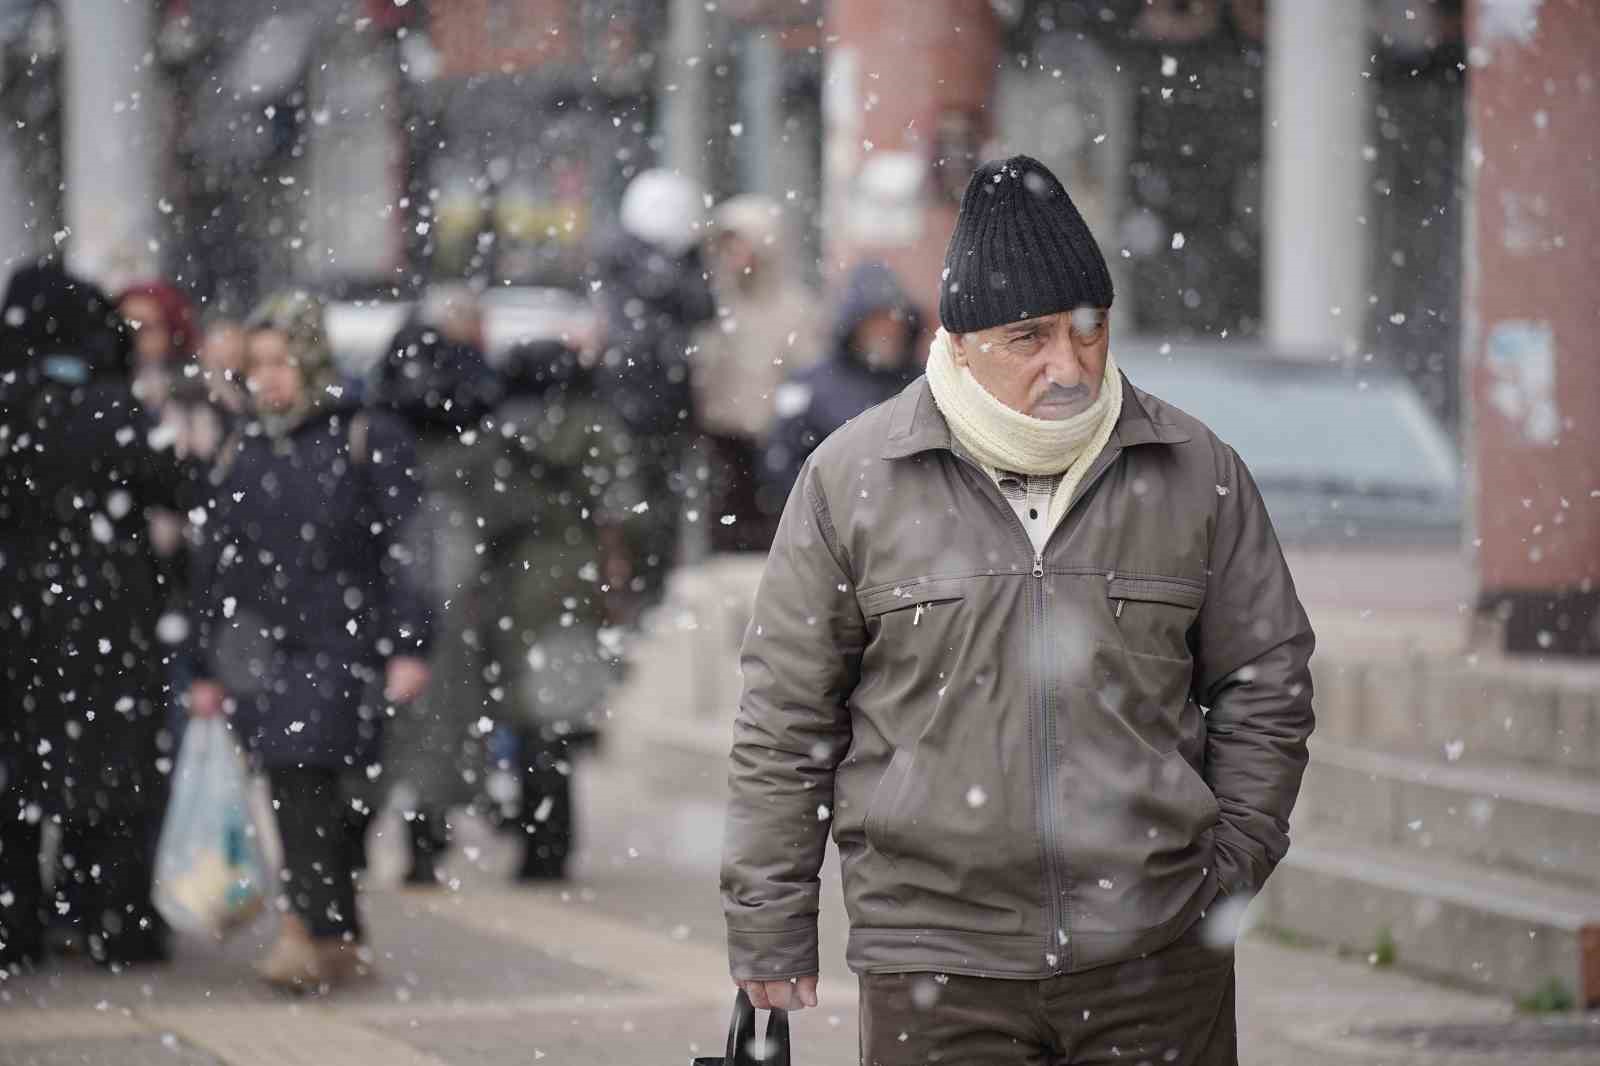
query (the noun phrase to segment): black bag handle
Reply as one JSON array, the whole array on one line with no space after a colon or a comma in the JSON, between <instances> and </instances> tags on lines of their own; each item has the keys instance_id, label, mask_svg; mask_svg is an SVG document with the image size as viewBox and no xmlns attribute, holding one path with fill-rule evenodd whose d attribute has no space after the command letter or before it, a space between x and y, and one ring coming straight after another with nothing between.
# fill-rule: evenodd
<instances>
[{"instance_id":1,"label":"black bag handle","mask_svg":"<svg viewBox=\"0 0 1600 1066\"><path fill-rule=\"evenodd\" d=\"M772 1009L767 1024L765 1041L769 1055L762 1059L752 1058L748 1049L755 1039L756 1011L746 992L741 988L737 994L731 1021L725 1059L726 1066L791 1066L789 1026L786 1010Z\"/></svg>"}]
</instances>

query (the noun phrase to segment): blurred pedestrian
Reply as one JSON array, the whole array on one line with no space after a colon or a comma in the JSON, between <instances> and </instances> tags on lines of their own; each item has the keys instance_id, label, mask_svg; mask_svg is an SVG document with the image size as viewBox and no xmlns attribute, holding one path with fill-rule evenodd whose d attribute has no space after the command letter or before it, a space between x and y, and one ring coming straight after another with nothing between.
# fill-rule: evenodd
<instances>
[{"instance_id":1,"label":"blurred pedestrian","mask_svg":"<svg viewBox=\"0 0 1600 1066\"><path fill-rule=\"evenodd\" d=\"M921 1064L948 1055L979 1063L1169 1061L1204 1066L1237 1064L1232 931L1201 923L1209 910L1249 900L1283 857L1313 725L1309 664L1314 638L1257 488L1238 456L1195 419L1127 382L1110 350L1111 277L1093 236L1064 188L1040 162L1022 156L983 164L970 179L950 243L926 377L833 435L806 462L784 513L746 636L722 879L732 973L759 1008L817 1005L819 875L830 831L839 848L851 926L847 961L859 975L862 1061Z\"/></svg>"},{"instance_id":2,"label":"blurred pedestrian","mask_svg":"<svg viewBox=\"0 0 1600 1066\"><path fill-rule=\"evenodd\" d=\"M775 420L775 392L786 377L816 362L815 303L805 286L790 278L786 259L788 251L780 205L765 196L741 195L722 203L714 213L709 255L717 300L717 319L701 326L694 334L692 365L697 426L708 451L708 533L713 552L764 551L769 544L784 496L760 492L761 449Z\"/></svg>"},{"instance_id":3,"label":"blurred pedestrian","mask_svg":"<svg viewBox=\"0 0 1600 1066\"><path fill-rule=\"evenodd\" d=\"M873 260L858 265L848 276L840 293L825 360L791 374L775 394L776 421L766 443L762 469L767 499L785 500L804 462L819 443L852 418L901 392L921 371L915 348L921 331L921 317L888 266Z\"/></svg>"},{"instance_id":4,"label":"blurred pedestrian","mask_svg":"<svg viewBox=\"0 0 1600 1066\"><path fill-rule=\"evenodd\" d=\"M186 372L194 374L194 359L198 338L192 303L174 284L161 278L130 285L118 296L117 307L132 332L134 353L134 390L143 407L159 421L163 433L173 438L181 453L186 450L192 402L173 406L172 399L184 382ZM158 509L151 513L151 540L168 569L174 572L181 568L183 517L174 510Z\"/></svg>"},{"instance_id":5,"label":"blurred pedestrian","mask_svg":"<svg viewBox=\"0 0 1600 1066\"><path fill-rule=\"evenodd\" d=\"M479 509L484 521L488 674L501 695L487 713L515 724L520 740L521 822L526 844L518 876L526 881L564 878L576 835L572 777L576 746L594 736L602 720L605 698L620 672L619 649L601 639L616 591L630 580L632 563L627 533L642 492L621 444L627 439L618 418L595 389L592 360L558 340L524 344L511 351L504 369L507 396L493 437L472 455L470 481L480 487Z\"/></svg>"},{"instance_id":6,"label":"blurred pedestrian","mask_svg":"<svg viewBox=\"0 0 1600 1066\"><path fill-rule=\"evenodd\" d=\"M148 410L159 413L164 406L176 382L181 379L184 369L193 362L199 340L193 307L188 298L170 280L154 279L129 286L118 296L117 307L133 332L135 357L134 386L141 402Z\"/></svg>"},{"instance_id":7,"label":"blurred pedestrian","mask_svg":"<svg viewBox=\"0 0 1600 1066\"><path fill-rule=\"evenodd\" d=\"M164 729L164 654L157 631L164 597L148 532L148 509L178 506L182 470L171 449L152 444L152 423L133 394L134 340L110 299L94 285L51 264L18 270L7 289L0 325L0 545L0 763L0 959L6 964L36 959L42 950L45 915L58 917L98 963L118 965L166 959L168 932L150 903L153 845L165 789L164 767L171 748ZM47 820L61 829L54 900L45 900L40 877L41 831Z\"/></svg>"},{"instance_id":8,"label":"blurred pedestrian","mask_svg":"<svg viewBox=\"0 0 1600 1066\"><path fill-rule=\"evenodd\" d=\"M407 545L414 554L413 571L424 588L434 617L433 678L428 691L391 721L383 778L386 790L406 817L411 860L404 880L411 885L438 885L438 863L449 844L449 811L472 800L476 789L467 774L484 765L469 727L486 713L481 612L483 561L475 501L493 484L494 472L473 459L477 453L497 446L484 438L482 422L498 403L500 385L483 352L483 321L476 294L465 285L450 285L431 288L417 317L397 334L377 368L370 403L405 423L416 439L425 496Z\"/></svg>"},{"instance_id":9,"label":"blurred pedestrian","mask_svg":"<svg viewBox=\"0 0 1600 1066\"><path fill-rule=\"evenodd\" d=\"M190 714L205 717L227 712L254 761L267 772L283 847L285 909L278 939L258 970L271 984L300 989L336 984L368 973L370 962L357 909L351 840L346 825L347 777L377 774L386 704L414 700L426 686L430 615L412 579L405 529L417 515L421 494L414 441L406 427L389 413L361 410L338 383L325 338L321 305L305 292L286 292L266 300L247 321L246 377L255 404L251 420L229 436L218 457L194 571L199 677L189 689Z\"/></svg>"},{"instance_id":10,"label":"blurred pedestrian","mask_svg":"<svg viewBox=\"0 0 1600 1066\"><path fill-rule=\"evenodd\" d=\"M686 486L684 461L694 417L688 353L693 328L715 316L715 307L700 248L704 210L701 190L690 178L656 168L637 175L625 190L620 211L621 231L602 249L597 266L607 345L598 368L600 389L627 429L625 445L644 494L640 521L633 524L635 575L629 586L641 607L659 598L667 571L675 564Z\"/></svg>"},{"instance_id":11,"label":"blurred pedestrian","mask_svg":"<svg viewBox=\"0 0 1600 1066\"><path fill-rule=\"evenodd\" d=\"M245 385L245 337L243 325L233 317L219 316L205 322L199 353L199 360L202 377L214 406L228 415L240 415L248 407L248 397Z\"/></svg>"}]
</instances>

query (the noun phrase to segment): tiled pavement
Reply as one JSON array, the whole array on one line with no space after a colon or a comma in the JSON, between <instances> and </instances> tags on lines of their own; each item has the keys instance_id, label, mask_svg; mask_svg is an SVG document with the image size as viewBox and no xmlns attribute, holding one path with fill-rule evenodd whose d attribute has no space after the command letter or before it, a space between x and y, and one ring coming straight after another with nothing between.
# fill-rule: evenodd
<instances>
[{"instance_id":1,"label":"tiled pavement","mask_svg":"<svg viewBox=\"0 0 1600 1066\"><path fill-rule=\"evenodd\" d=\"M393 888L398 856L381 845L366 914L382 972L371 984L326 1000L296 1000L261 988L248 967L271 929L264 923L221 946L185 941L174 965L112 976L80 961L53 962L43 972L0 984L0 1066L344 1066L360 1062L398 1066L507 1066L526 1063L638 1066L686 1063L693 1054L715 1054L722 1040L730 991L721 949L715 882L719 812L703 799L647 791L631 768L604 761L581 768L586 840L574 883L564 888L529 890L510 885L511 843L477 824L463 826L451 886L429 892ZM1293 948L1250 934L1238 947L1243 1062L1248 1066L1493 1066L1600 1063L1600 1045L1561 1054L1512 1049L1480 1055L1351 1040L1350 1028L1382 1021L1507 1020L1511 1010L1500 1001L1445 988L1314 949ZM834 880L825 901L823 1006L794 1017L797 1063L840 1064L856 1061L854 983L841 966L843 932Z\"/></svg>"}]
</instances>

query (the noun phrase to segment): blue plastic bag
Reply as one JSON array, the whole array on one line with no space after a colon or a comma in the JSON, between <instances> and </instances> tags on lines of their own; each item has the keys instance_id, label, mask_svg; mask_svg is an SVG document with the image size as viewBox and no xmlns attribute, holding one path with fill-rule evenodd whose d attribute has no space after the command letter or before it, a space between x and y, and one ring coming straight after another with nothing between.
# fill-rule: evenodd
<instances>
[{"instance_id":1,"label":"blue plastic bag","mask_svg":"<svg viewBox=\"0 0 1600 1066\"><path fill-rule=\"evenodd\" d=\"M220 938L252 920L263 909L269 881L262 833L252 817L245 766L226 722L222 718L192 719L187 725L176 762L172 791L157 850L153 902L158 911L176 930Z\"/></svg>"}]
</instances>

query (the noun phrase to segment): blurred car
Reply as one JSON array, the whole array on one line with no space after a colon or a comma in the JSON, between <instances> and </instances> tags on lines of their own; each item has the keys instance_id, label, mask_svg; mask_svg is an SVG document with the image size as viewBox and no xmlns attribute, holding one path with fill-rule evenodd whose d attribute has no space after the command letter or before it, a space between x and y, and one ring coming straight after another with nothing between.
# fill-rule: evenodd
<instances>
[{"instance_id":1,"label":"blurred car","mask_svg":"<svg viewBox=\"0 0 1600 1066\"><path fill-rule=\"evenodd\" d=\"M409 300L334 300L326 304L324 322L328 343L336 364L346 377L364 381L382 357L389 343L411 315L414 305Z\"/></svg>"},{"instance_id":2,"label":"blurred car","mask_svg":"<svg viewBox=\"0 0 1600 1066\"><path fill-rule=\"evenodd\" d=\"M592 306L579 294L562 288L514 286L488 289L481 298L489 364L498 366L513 346L528 341L565 337L580 338L598 326ZM326 306L325 324L334 358L341 371L352 379L364 381L383 355L386 347L415 309L415 300L376 298L372 299L332 299Z\"/></svg>"},{"instance_id":3,"label":"blurred car","mask_svg":"<svg viewBox=\"0 0 1600 1066\"><path fill-rule=\"evenodd\" d=\"M512 347L527 341L566 338L577 340L598 327L598 320L592 305L583 296L566 289L552 287L506 286L488 289L481 298L489 359L492 365L499 365Z\"/></svg>"},{"instance_id":4,"label":"blurred car","mask_svg":"<svg viewBox=\"0 0 1600 1066\"><path fill-rule=\"evenodd\" d=\"M1133 383L1202 420L1243 458L1257 482L1281 540L1297 546L1454 546L1461 538L1463 508L1461 459L1456 443L1401 373L1372 365L1356 367L1277 357L1260 346L1138 341L1117 345L1117 361Z\"/></svg>"}]
</instances>

